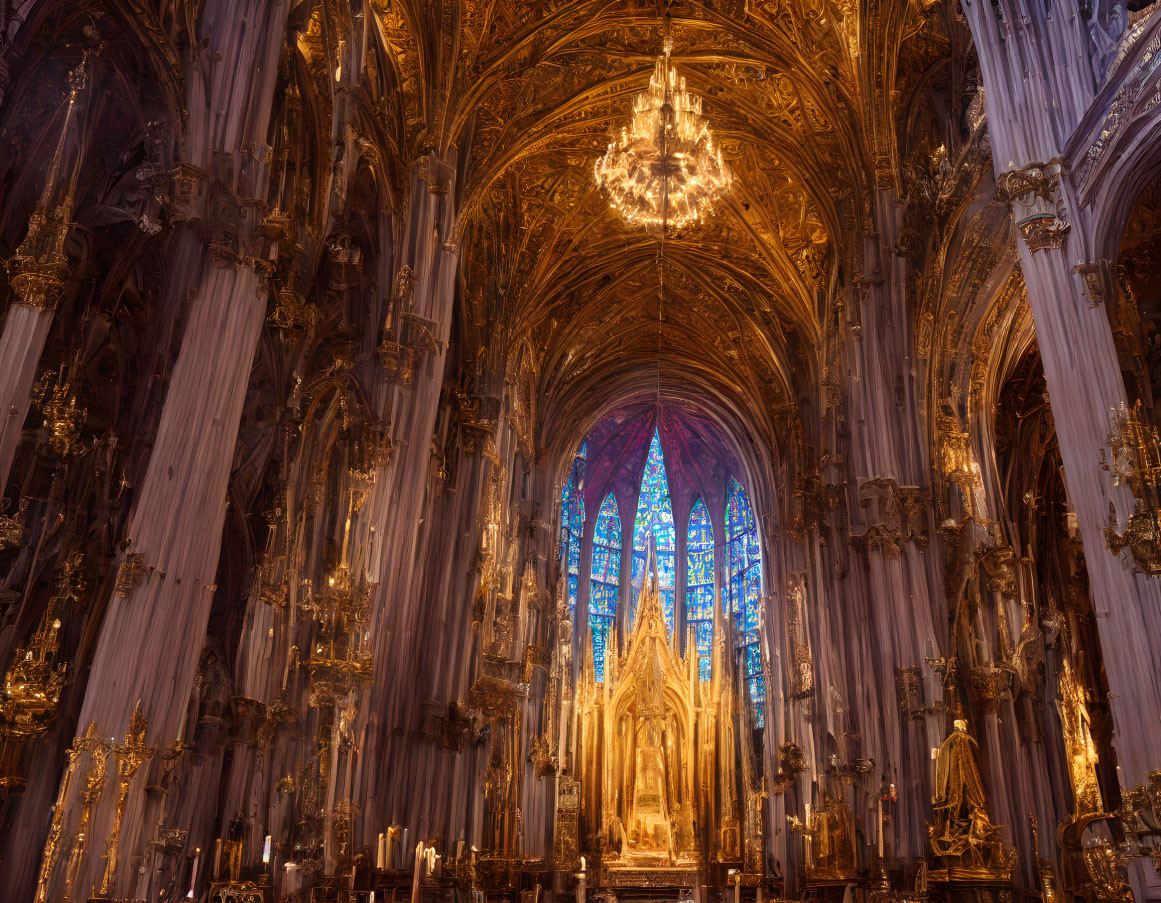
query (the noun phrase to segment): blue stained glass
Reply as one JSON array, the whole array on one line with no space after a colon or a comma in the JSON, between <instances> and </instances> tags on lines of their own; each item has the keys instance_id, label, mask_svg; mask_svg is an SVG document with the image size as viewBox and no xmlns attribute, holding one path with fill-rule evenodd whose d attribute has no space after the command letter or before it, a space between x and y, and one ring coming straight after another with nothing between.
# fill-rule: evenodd
<instances>
[{"instance_id":1,"label":"blue stained glass","mask_svg":"<svg viewBox=\"0 0 1161 903\"><path fill-rule=\"evenodd\" d=\"M687 621L695 630L696 645L700 656L699 665L699 676L702 681L710 680L713 631L714 563L713 531L707 506L700 498L691 512L687 532L687 594L686 603Z\"/></svg>"},{"instance_id":2,"label":"blue stained glass","mask_svg":"<svg viewBox=\"0 0 1161 903\"><path fill-rule=\"evenodd\" d=\"M755 522L748 498L738 482L731 479L728 492L727 523L729 555L728 600L724 601L727 616L733 616L740 647L744 650L747 685L756 711L758 727L764 727L765 688L758 645L758 621L761 602L761 551Z\"/></svg>"},{"instance_id":3,"label":"blue stained glass","mask_svg":"<svg viewBox=\"0 0 1161 903\"><path fill-rule=\"evenodd\" d=\"M676 538L665 465L658 432L655 430L650 446L642 481L634 529L633 573L631 584L634 589L632 604L635 609L643 581L649 537L653 536L656 552L660 595L668 629L672 634L674 623L675 556Z\"/></svg>"},{"instance_id":4,"label":"blue stained glass","mask_svg":"<svg viewBox=\"0 0 1161 903\"><path fill-rule=\"evenodd\" d=\"M571 508L572 500L575 494L575 488L573 476L571 472L569 478L562 491L561 504L560 543L564 552L569 538L569 526L571 518Z\"/></svg>"},{"instance_id":5,"label":"blue stained glass","mask_svg":"<svg viewBox=\"0 0 1161 903\"><path fill-rule=\"evenodd\" d=\"M761 660L757 643L745 647L745 660L747 684L756 715L758 728L764 727L765 693L765 683L761 668Z\"/></svg>"},{"instance_id":6,"label":"blue stained glass","mask_svg":"<svg viewBox=\"0 0 1161 903\"><path fill-rule=\"evenodd\" d=\"M580 555L584 521L583 480L585 445L582 445L581 450L574 461L569 477L562 492L561 525L561 550L563 562L569 576L567 580L570 610L575 611L578 595Z\"/></svg>"},{"instance_id":7,"label":"blue stained glass","mask_svg":"<svg viewBox=\"0 0 1161 903\"><path fill-rule=\"evenodd\" d=\"M605 673L605 649L617 606L620 574L621 552L621 525L615 498L610 492L601 504L596 521L593 542L589 614L589 629L593 640L595 675L596 679L603 682Z\"/></svg>"},{"instance_id":8,"label":"blue stained glass","mask_svg":"<svg viewBox=\"0 0 1161 903\"><path fill-rule=\"evenodd\" d=\"M579 576L582 536L585 517L584 500L581 494L577 493L573 501L569 527L569 548L567 561L570 610L575 610L579 580Z\"/></svg>"}]
</instances>

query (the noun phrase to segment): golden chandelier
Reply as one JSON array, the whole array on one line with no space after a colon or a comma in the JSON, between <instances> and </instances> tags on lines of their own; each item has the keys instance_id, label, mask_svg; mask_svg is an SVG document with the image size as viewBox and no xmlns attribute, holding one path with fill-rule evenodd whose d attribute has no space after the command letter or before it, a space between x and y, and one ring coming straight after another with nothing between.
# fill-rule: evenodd
<instances>
[{"instance_id":1,"label":"golden chandelier","mask_svg":"<svg viewBox=\"0 0 1161 903\"><path fill-rule=\"evenodd\" d=\"M698 220L728 187L732 177L718 150L714 146L711 131L702 111L701 98L687 91L685 81L669 61L673 41L666 35L662 55L657 60L647 89L635 98L632 118L593 166L596 183L608 194L611 206L633 225L682 227Z\"/></svg>"}]
</instances>

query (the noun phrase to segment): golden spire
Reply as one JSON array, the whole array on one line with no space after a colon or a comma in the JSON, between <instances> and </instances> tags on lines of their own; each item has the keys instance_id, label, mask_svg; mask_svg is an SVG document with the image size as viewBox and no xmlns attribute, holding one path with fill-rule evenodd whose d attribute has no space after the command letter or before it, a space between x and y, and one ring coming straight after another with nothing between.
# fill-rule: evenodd
<instances>
[{"instance_id":1,"label":"golden spire","mask_svg":"<svg viewBox=\"0 0 1161 903\"><path fill-rule=\"evenodd\" d=\"M14 302L46 310L54 309L70 274L64 246L71 228L71 217L84 148L78 150L66 185L60 186L61 172L80 93L87 88L88 52L69 74L70 89L63 123L46 180L23 242L7 263L9 281L16 295Z\"/></svg>"}]
</instances>

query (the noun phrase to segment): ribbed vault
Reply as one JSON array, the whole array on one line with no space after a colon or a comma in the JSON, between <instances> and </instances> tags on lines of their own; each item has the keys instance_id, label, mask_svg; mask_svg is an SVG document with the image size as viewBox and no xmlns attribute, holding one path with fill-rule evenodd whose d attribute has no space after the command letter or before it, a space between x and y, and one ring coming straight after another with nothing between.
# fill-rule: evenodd
<instances>
[{"instance_id":1,"label":"ribbed vault","mask_svg":"<svg viewBox=\"0 0 1161 903\"><path fill-rule=\"evenodd\" d=\"M480 46L457 48L456 78L471 86L447 112L445 141L471 147L472 164L463 190L460 222L469 327L481 347L488 322L505 321L509 353L524 346L540 376L542 447L576 444L584 429L613 408L660 394L664 402L696 409L734 436L750 435L757 448L784 449L793 430L786 414L816 397L821 374L829 288L852 275L858 250L839 237L865 218L877 181L890 180L897 117L912 129L918 95L945 63L948 44L943 8L905 2L889 3L875 15L853 3L821 4L814 11L778 3L632 1L480 5L462 33ZM673 63L697 95L736 180L709 220L681 232L649 232L623 224L594 184L591 166L647 81L665 29L673 36ZM399 61L424 55L400 45ZM396 25L423 29L422 15Z\"/></svg>"}]
</instances>

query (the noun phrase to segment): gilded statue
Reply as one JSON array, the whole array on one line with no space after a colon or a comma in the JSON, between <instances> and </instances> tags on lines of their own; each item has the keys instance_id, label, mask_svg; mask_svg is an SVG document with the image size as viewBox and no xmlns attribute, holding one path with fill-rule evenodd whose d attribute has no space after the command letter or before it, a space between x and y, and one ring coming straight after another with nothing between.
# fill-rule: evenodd
<instances>
[{"instance_id":1,"label":"gilded statue","mask_svg":"<svg viewBox=\"0 0 1161 903\"><path fill-rule=\"evenodd\" d=\"M1101 812L1104 807L1097 779L1096 767L1099 758L1092 735L1085 688L1076 678L1069 655L1064 655L1058 686L1058 706L1069 772L1075 799L1074 819Z\"/></svg>"},{"instance_id":2,"label":"gilded statue","mask_svg":"<svg viewBox=\"0 0 1161 903\"><path fill-rule=\"evenodd\" d=\"M973 749L975 742L968 733L966 720L956 719L951 733L939 748L936 755L935 795L933 799L933 823L929 829L932 850L951 867L997 870L1005 868L1007 858L996 826L991 823L986 810L986 797Z\"/></svg>"}]
</instances>

